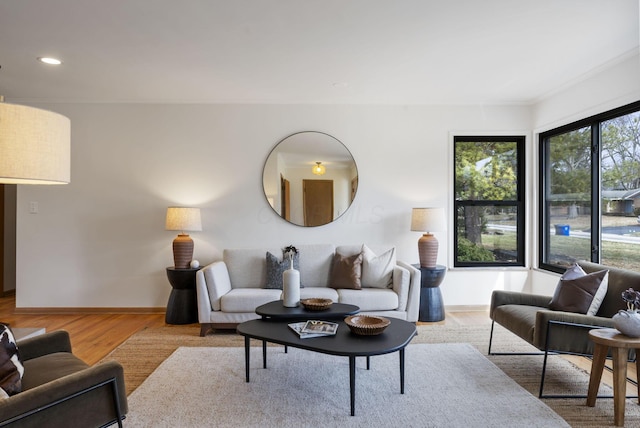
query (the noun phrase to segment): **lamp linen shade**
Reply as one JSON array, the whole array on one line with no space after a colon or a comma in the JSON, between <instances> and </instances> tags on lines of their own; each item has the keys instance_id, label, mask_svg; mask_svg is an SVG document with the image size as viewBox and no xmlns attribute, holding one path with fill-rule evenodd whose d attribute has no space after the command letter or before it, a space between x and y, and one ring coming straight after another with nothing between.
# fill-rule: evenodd
<instances>
[{"instance_id":1,"label":"lamp linen shade","mask_svg":"<svg viewBox=\"0 0 640 428\"><path fill-rule=\"evenodd\" d=\"M173 240L174 268L184 269L189 268L192 258L194 245L193 241L185 231L201 231L202 229L200 209L187 207L168 207L166 217L166 230L180 231L180 234Z\"/></svg>"},{"instance_id":2,"label":"lamp linen shade","mask_svg":"<svg viewBox=\"0 0 640 428\"><path fill-rule=\"evenodd\" d=\"M420 266L427 268L435 268L437 259L438 247L438 242L434 235L429 232L440 232L446 230L446 224L444 212L443 208L413 208L411 222L411 231L416 231L425 232L418 242Z\"/></svg>"},{"instance_id":3,"label":"lamp linen shade","mask_svg":"<svg viewBox=\"0 0 640 428\"><path fill-rule=\"evenodd\" d=\"M181 207L170 207L167 209L166 222L166 230L179 231L202 231L200 208Z\"/></svg>"},{"instance_id":4,"label":"lamp linen shade","mask_svg":"<svg viewBox=\"0 0 640 428\"><path fill-rule=\"evenodd\" d=\"M11 184L66 184L70 182L70 120L65 116L52 112L36 108L0 102L0 183Z\"/></svg>"}]
</instances>

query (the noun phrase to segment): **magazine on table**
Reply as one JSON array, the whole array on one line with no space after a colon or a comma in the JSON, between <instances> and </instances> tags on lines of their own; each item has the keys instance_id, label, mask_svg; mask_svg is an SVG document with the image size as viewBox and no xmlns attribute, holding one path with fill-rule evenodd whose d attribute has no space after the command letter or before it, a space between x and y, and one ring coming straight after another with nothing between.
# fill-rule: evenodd
<instances>
[{"instance_id":1,"label":"magazine on table","mask_svg":"<svg viewBox=\"0 0 640 428\"><path fill-rule=\"evenodd\" d=\"M311 321L304 321L287 324L302 339L306 338L321 337L335 335L338 325L339 324L322 321L312 321L317 324L313 324L314 328L309 330L305 330L307 324ZM327 324L334 325L329 327Z\"/></svg>"}]
</instances>

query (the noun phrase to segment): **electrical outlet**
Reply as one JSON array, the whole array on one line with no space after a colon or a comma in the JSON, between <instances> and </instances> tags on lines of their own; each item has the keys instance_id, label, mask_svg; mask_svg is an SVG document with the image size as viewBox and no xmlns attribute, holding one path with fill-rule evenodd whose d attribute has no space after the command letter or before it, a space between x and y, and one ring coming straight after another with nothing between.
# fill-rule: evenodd
<instances>
[{"instance_id":1,"label":"electrical outlet","mask_svg":"<svg viewBox=\"0 0 640 428\"><path fill-rule=\"evenodd\" d=\"M37 214L38 212L38 202L32 201L29 205L29 213L33 214Z\"/></svg>"}]
</instances>

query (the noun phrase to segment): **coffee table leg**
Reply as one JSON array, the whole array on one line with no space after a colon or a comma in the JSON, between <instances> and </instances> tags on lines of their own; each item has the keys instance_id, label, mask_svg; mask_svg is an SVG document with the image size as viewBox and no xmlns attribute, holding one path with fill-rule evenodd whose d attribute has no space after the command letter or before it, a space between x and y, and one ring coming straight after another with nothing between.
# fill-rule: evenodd
<instances>
[{"instance_id":1,"label":"coffee table leg","mask_svg":"<svg viewBox=\"0 0 640 428\"><path fill-rule=\"evenodd\" d=\"M263 340L262 342L263 358L263 368L266 369L267 367L267 342Z\"/></svg>"},{"instance_id":2,"label":"coffee table leg","mask_svg":"<svg viewBox=\"0 0 640 428\"><path fill-rule=\"evenodd\" d=\"M249 374L250 370L250 338L247 336L245 336L245 358L246 378L246 379L247 384L250 380Z\"/></svg>"},{"instance_id":3,"label":"coffee table leg","mask_svg":"<svg viewBox=\"0 0 640 428\"><path fill-rule=\"evenodd\" d=\"M366 359L366 369L369 370L370 370L370 356L367 356Z\"/></svg>"},{"instance_id":4,"label":"coffee table leg","mask_svg":"<svg viewBox=\"0 0 640 428\"><path fill-rule=\"evenodd\" d=\"M355 416L355 389L356 361L355 356L349 356L349 360L350 382L350 398L351 416Z\"/></svg>"},{"instance_id":5,"label":"coffee table leg","mask_svg":"<svg viewBox=\"0 0 640 428\"><path fill-rule=\"evenodd\" d=\"M405 364L405 348L401 348L399 352L399 356L400 362L399 360L400 368L400 384L401 394L404 394L404 386Z\"/></svg>"}]
</instances>

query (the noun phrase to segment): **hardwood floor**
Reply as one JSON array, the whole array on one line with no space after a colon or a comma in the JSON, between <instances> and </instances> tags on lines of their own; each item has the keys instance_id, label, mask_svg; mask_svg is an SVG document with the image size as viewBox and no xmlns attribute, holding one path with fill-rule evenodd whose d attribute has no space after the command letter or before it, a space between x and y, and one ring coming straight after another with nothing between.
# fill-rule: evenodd
<instances>
[{"instance_id":1,"label":"hardwood floor","mask_svg":"<svg viewBox=\"0 0 640 428\"><path fill-rule=\"evenodd\" d=\"M54 313L32 314L21 314L15 312L15 296L0 297L0 322L8 323L15 328L27 328L32 327L45 328L47 332L62 329L69 331L75 355L91 365L95 364L111 352L134 333L148 327L160 327L165 325L164 313L139 314L123 313L96 313L58 314ZM476 325L490 322L487 310L470 310L466 311L447 311L445 320L436 324L453 325ZM591 366L591 360L583 357L574 357L565 357L589 373ZM635 364L631 362L628 369L630 378L637 379ZM612 376L606 369L603 375L603 382L612 386ZM630 395L636 393L635 385L629 384L628 390Z\"/></svg>"},{"instance_id":2,"label":"hardwood floor","mask_svg":"<svg viewBox=\"0 0 640 428\"><path fill-rule=\"evenodd\" d=\"M70 333L74 354L89 364L92 365L98 362L133 334L138 331L147 327L165 326L164 313L142 314L113 314L103 313L90 314L86 313L72 314L16 314L15 309L15 296L0 297L0 322L7 323L13 328L28 328L32 327L45 328L47 332L63 329Z\"/></svg>"}]
</instances>

